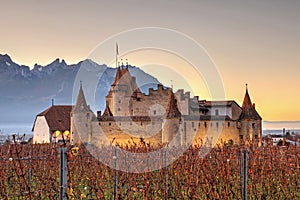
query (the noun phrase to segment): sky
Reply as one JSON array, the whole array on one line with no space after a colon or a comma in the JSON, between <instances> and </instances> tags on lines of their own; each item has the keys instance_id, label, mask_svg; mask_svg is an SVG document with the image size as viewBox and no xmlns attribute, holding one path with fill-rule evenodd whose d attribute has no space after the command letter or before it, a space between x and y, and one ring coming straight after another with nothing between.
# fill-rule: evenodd
<instances>
[{"instance_id":1,"label":"sky","mask_svg":"<svg viewBox=\"0 0 300 200\"><path fill-rule=\"evenodd\" d=\"M42 1L34 0L20 1L12 0L1 2L0 15L1 21L0 54L9 54L16 63L27 65L31 67L36 63L43 65L49 64L56 58L64 59L68 64L75 63L90 57L97 46L113 36L133 29L147 27L158 27L174 31L187 36L202 47L213 62L221 78L225 93L225 99L234 99L241 105L245 92L245 83L247 83L252 100L256 104L256 108L264 120L273 121L300 121L300 80L299 76L300 68L300 22L300 0L256 0L248 1L226 0L212 1L190 0L153 0L149 1L143 0L111 1L93 0L86 1L70 0L62 0ZM195 95L210 100L209 91L202 83L198 85L197 80L201 82L201 78L189 77L189 63L167 52L158 53L158 51L145 50L143 51L134 51L127 54L130 63L141 67L147 72L157 76L162 83L187 90L193 90ZM118 43L120 54L136 40L131 38L126 42ZM197 58L198 54L190 50L189 55L191 59ZM188 75L181 80L180 78L184 73ZM108 50L113 52L115 47L113 46ZM174 45L177 41L169 39ZM151 37L144 39L151 41ZM155 60L146 60L150 58L155 58Z\"/></svg>"}]
</instances>

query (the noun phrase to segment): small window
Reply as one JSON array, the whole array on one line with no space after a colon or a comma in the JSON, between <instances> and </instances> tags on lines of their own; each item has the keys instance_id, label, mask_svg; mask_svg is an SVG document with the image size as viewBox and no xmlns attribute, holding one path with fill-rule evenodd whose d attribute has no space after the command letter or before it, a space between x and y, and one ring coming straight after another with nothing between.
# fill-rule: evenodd
<instances>
[{"instance_id":1,"label":"small window","mask_svg":"<svg viewBox=\"0 0 300 200\"><path fill-rule=\"evenodd\" d=\"M120 105L121 101L121 100L119 100L118 102Z\"/></svg>"},{"instance_id":2,"label":"small window","mask_svg":"<svg viewBox=\"0 0 300 200\"><path fill-rule=\"evenodd\" d=\"M253 136L256 138L254 139L258 139L258 135Z\"/></svg>"},{"instance_id":3,"label":"small window","mask_svg":"<svg viewBox=\"0 0 300 200\"><path fill-rule=\"evenodd\" d=\"M156 115L156 110L155 111L154 109L153 114Z\"/></svg>"},{"instance_id":4,"label":"small window","mask_svg":"<svg viewBox=\"0 0 300 200\"><path fill-rule=\"evenodd\" d=\"M111 123L109 123L109 126L111 126Z\"/></svg>"},{"instance_id":5,"label":"small window","mask_svg":"<svg viewBox=\"0 0 300 200\"><path fill-rule=\"evenodd\" d=\"M119 108L116 110L120 111L122 109Z\"/></svg>"},{"instance_id":6,"label":"small window","mask_svg":"<svg viewBox=\"0 0 300 200\"><path fill-rule=\"evenodd\" d=\"M192 126L194 129L194 122L192 122Z\"/></svg>"},{"instance_id":7,"label":"small window","mask_svg":"<svg viewBox=\"0 0 300 200\"><path fill-rule=\"evenodd\" d=\"M240 140L243 140L243 135L240 135Z\"/></svg>"},{"instance_id":8,"label":"small window","mask_svg":"<svg viewBox=\"0 0 300 200\"><path fill-rule=\"evenodd\" d=\"M252 127L254 130L255 126L255 123L252 123Z\"/></svg>"},{"instance_id":9,"label":"small window","mask_svg":"<svg viewBox=\"0 0 300 200\"><path fill-rule=\"evenodd\" d=\"M207 127L207 122L204 122L204 125L206 129Z\"/></svg>"},{"instance_id":10,"label":"small window","mask_svg":"<svg viewBox=\"0 0 300 200\"><path fill-rule=\"evenodd\" d=\"M130 125L132 125L132 122L130 122Z\"/></svg>"},{"instance_id":11,"label":"small window","mask_svg":"<svg viewBox=\"0 0 300 200\"><path fill-rule=\"evenodd\" d=\"M230 127L230 122L227 123L228 127Z\"/></svg>"},{"instance_id":12,"label":"small window","mask_svg":"<svg viewBox=\"0 0 300 200\"><path fill-rule=\"evenodd\" d=\"M121 126L121 122L119 122L119 126Z\"/></svg>"},{"instance_id":13,"label":"small window","mask_svg":"<svg viewBox=\"0 0 300 200\"><path fill-rule=\"evenodd\" d=\"M215 115L219 115L219 110L215 110Z\"/></svg>"},{"instance_id":14,"label":"small window","mask_svg":"<svg viewBox=\"0 0 300 200\"><path fill-rule=\"evenodd\" d=\"M217 121L216 123L216 127L218 128L219 127L219 123Z\"/></svg>"},{"instance_id":15,"label":"small window","mask_svg":"<svg viewBox=\"0 0 300 200\"><path fill-rule=\"evenodd\" d=\"M210 126L211 127L213 127L213 123L211 121Z\"/></svg>"},{"instance_id":16,"label":"small window","mask_svg":"<svg viewBox=\"0 0 300 200\"><path fill-rule=\"evenodd\" d=\"M200 121L198 124L198 127L200 127Z\"/></svg>"}]
</instances>

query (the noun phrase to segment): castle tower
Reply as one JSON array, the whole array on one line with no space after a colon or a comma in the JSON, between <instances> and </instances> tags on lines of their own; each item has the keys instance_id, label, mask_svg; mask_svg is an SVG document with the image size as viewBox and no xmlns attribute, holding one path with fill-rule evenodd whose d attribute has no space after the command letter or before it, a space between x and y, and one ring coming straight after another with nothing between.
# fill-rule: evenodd
<instances>
[{"instance_id":1,"label":"castle tower","mask_svg":"<svg viewBox=\"0 0 300 200\"><path fill-rule=\"evenodd\" d=\"M250 96L248 92L247 83L246 86L246 91L243 102L242 107L242 112L240 118L241 125L240 134L240 138L242 142L251 143L255 143L259 145L260 145L261 141L262 133L262 119L258 113L255 108L255 104L254 103L252 104Z\"/></svg>"},{"instance_id":2,"label":"castle tower","mask_svg":"<svg viewBox=\"0 0 300 200\"><path fill-rule=\"evenodd\" d=\"M110 108L113 115L114 116L128 116L132 115L132 111L131 98L138 98L141 93L140 90L137 85L135 77L132 77L129 71L127 65L126 67L122 65L122 66L117 68L116 76L108 94L106 97L106 103L109 107Z\"/></svg>"},{"instance_id":3,"label":"castle tower","mask_svg":"<svg viewBox=\"0 0 300 200\"><path fill-rule=\"evenodd\" d=\"M92 133L92 121L95 117L95 115L87 104L83 90L82 85L82 83L80 83L80 87L75 106L73 108L71 115L71 131L74 137L73 138L73 142L76 143L85 142L89 142L91 141Z\"/></svg>"},{"instance_id":4,"label":"castle tower","mask_svg":"<svg viewBox=\"0 0 300 200\"><path fill-rule=\"evenodd\" d=\"M181 143L181 138L179 134L179 129L181 121L181 114L179 110L177 105L177 101L175 97L173 92L171 92L171 94L167 110L167 114L165 119L163 119L162 130L162 143L168 143L168 144L173 146L180 145Z\"/></svg>"}]
</instances>

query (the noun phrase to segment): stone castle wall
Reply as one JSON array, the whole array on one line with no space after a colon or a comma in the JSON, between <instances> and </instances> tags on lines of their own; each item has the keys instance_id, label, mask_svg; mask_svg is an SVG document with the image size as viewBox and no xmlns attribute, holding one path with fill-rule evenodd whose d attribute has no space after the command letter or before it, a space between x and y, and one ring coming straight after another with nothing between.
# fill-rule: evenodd
<instances>
[{"instance_id":1,"label":"stone castle wall","mask_svg":"<svg viewBox=\"0 0 300 200\"><path fill-rule=\"evenodd\" d=\"M117 143L123 145L128 145L133 144L133 140L135 143L139 143L141 137L146 142L155 145L161 144L162 139L161 122L162 121L116 121L118 122L113 121L103 121L99 122L94 122L93 128L94 127L95 132L92 136L102 136L98 133L104 134L109 142ZM101 138L103 137L98 137Z\"/></svg>"},{"instance_id":2,"label":"stone castle wall","mask_svg":"<svg viewBox=\"0 0 300 200\"><path fill-rule=\"evenodd\" d=\"M184 121L181 126L180 129L181 133L185 139L182 142L182 144L189 145L191 144L196 145L200 145L200 143L206 143L207 145L212 142L218 144L222 144L227 142L232 139L234 143L237 144L239 143L239 129L237 126L237 122L235 121L228 121L230 120L222 121L203 121L195 120L193 121Z\"/></svg>"}]
</instances>

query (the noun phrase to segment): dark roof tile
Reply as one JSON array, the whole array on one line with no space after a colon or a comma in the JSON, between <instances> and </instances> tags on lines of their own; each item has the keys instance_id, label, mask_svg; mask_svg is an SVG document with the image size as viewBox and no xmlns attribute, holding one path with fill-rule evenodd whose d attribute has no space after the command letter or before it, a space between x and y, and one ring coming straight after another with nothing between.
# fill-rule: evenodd
<instances>
[{"instance_id":1,"label":"dark roof tile","mask_svg":"<svg viewBox=\"0 0 300 200\"><path fill-rule=\"evenodd\" d=\"M62 131L66 130L70 130L70 114L72 110L72 106L62 105L54 105L52 106L39 114L36 116L45 116L46 120L51 131L59 130Z\"/></svg>"}]
</instances>

